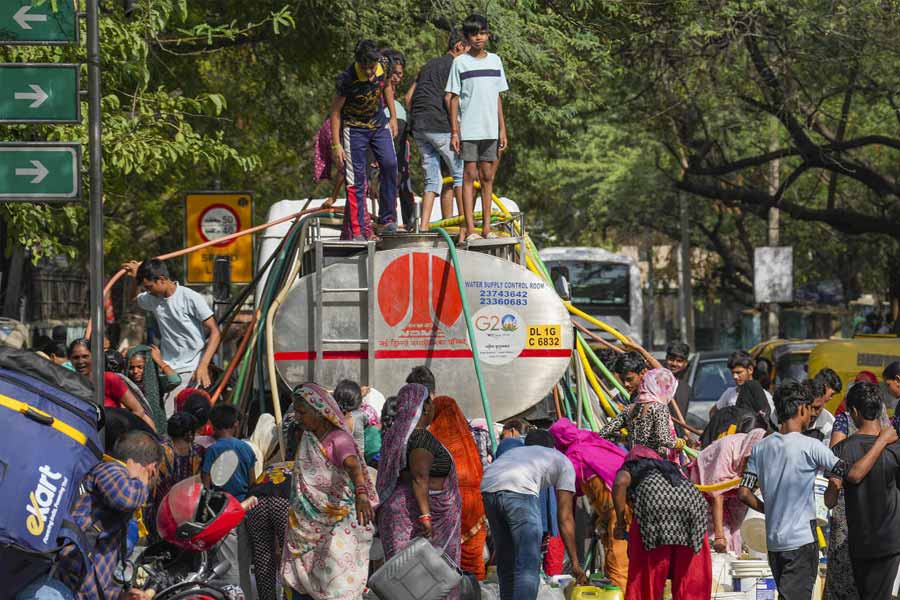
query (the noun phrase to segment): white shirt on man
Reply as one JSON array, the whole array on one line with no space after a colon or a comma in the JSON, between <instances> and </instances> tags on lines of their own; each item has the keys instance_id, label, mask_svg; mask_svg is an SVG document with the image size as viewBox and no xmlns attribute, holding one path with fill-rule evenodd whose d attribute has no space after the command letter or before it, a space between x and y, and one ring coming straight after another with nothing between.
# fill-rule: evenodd
<instances>
[{"instance_id":1,"label":"white shirt on man","mask_svg":"<svg viewBox=\"0 0 900 600\"><path fill-rule=\"evenodd\" d=\"M572 463L565 455L554 449L536 445L510 449L485 468L481 485L481 492L496 492L505 491L529 495L538 496L541 490L553 486L558 490L575 492L575 472Z\"/></svg>"},{"instance_id":2,"label":"white shirt on man","mask_svg":"<svg viewBox=\"0 0 900 600\"><path fill-rule=\"evenodd\" d=\"M143 309L153 314L160 328L161 336L160 347L163 359L176 373L192 372L196 370L205 347L206 334L203 322L213 315L211 308L199 293L176 282L175 292L171 296L160 298L145 291L137 296L137 304Z\"/></svg>"}]
</instances>

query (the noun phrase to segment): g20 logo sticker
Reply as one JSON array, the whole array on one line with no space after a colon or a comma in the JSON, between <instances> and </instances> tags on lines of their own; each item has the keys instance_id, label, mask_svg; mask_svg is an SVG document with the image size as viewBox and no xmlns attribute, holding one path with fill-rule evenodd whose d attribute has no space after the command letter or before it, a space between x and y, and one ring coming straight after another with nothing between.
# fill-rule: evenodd
<instances>
[{"instance_id":1,"label":"g20 logo sticker","mask_svg":"<svg viewBox=\"0 0 900 600\"><path fill-rule=\"evenodd\" d=\"M525 346L527 337L522 318L514 311L506 307L494 306L485 306L473 316L473 323L475 330L475 342L477 346L480 360L486 364L495 365L507 364L517 358Z\"/></svg>"}]
</instances>

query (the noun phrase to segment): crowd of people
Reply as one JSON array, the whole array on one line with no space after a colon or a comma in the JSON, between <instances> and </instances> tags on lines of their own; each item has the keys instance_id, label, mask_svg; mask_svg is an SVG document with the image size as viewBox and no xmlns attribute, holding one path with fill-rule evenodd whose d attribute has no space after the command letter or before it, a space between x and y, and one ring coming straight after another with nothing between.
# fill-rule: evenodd
<instances>
[{"instance_id":1,"label":"crowd of people","mask_svg":"<svg viewBox=\"0 0 900 600\"><path fill-rule=\"evenodd\" d=\"M426 62L400 101L400 88L405 75L406 59L397 49L379 47L373 40L361 40L356 47L352 63L336 77L336 90L329 114L315 138L315 179L324 181L332 177L332 164L336 169L332 194L324 206L331 207L342 186L347 185L342 240L369 240L381 235L413 230L416 217L409 170L411 139L420 151L425 179L420 230L428 231L435 198L440 197L442 218L453 217L454 198L459 215L464 216L458 241L498 237L491 229L491 219L484 219L479 233L475 224L476 181L480 185L483 214L490 214L494 180L500 159L508 144L501 94L509 89L501 58L487 49L491 34L487 18L474 13L464 20L459 31L450 32L446 54ZM378 207L373 220L366 202L369 197ZM396 212L399 199L402 226ZM453 179L451 184L443 185L445 176Z\"/></svg>"},{"instance_id":2,"label":"crowd of people","mask_svg":"<svg viewBox=\"0 0 900 600\"><path fill-rule=\"evenodd\" d=\"M454 399L440 394L430 369L416 366L396 394L388 397L348 379L329 389L312 382L296 387L280 430L270 414L261 415L248 439L240 439L242 416L234 405L217 403L205 389L210 341L218 333L203 301L169 277L164 263L152 260L130 267L143 289L137 303L156 314L162 347L137 345L123 355L108 349L105 364L106 447L115 460L102 462L88 474L72 517L85 531L137 517L148 540L158 539L155 518L166 495L180 482L197 477L205 487L226 492L243 504L256 592L260 600L277 600L281 589L288 598L324 600L364 597L371 574L419 537L426 538L474 581L483 581L494 569L502 599L536 598L544 576L568 573L580 584L587 583L584 540L576 537L576 507L590 507L592 537L603 547L602 572L631 600L661 599L668 579L673 599L709 598L713 584L712 553L742 553L741 525L749 509L764 514L769 562L781 599L809 598L819 572L820 547L813 492L817 474L824 472L829 482L824 502L831 508L825 598L889 599L900 561L900 490L900 444L875 374L862 370L846 391L835 371L826 368L807 381L782 381L771 395L759 380L751 356L739 350L728 360L735 384L718 401L703 432L684 420L693 395L685 377L690 349L682 343L670 343L663 363L636 344L598 350L624 391L613 398L620 411L595 432L562 417L542 429L516 417L495 428L500 442L492 449L488 422L465 416ZM114 574L124 552L125 528L114 526L93 549L94 577L84 578L80 555L64 552L52 579L39 580L18 597L145 600L147 591L123 587ZM87 340L75 340L66 351L48 346L45 357L88 378L93 367ZM239 566L239 533L235 528L215 548L217 559ZM900 361L884 368L885 393L900 398ZM226 452L237 458L225 481L213 481L214 464ZM217 582L240 598L240 568L231 568ZM847 392L833 416L823 406L841 391ZM283 439L287 461L280 461L276 450ZM461 598L462 588L447 598Z\"/></svg>"}]
</instances>

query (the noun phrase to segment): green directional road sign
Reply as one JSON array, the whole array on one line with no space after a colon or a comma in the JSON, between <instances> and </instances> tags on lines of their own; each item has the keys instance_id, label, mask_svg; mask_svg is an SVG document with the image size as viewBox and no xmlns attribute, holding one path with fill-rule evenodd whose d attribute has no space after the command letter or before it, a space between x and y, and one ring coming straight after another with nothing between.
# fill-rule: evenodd
<instances>
[{"instance_id":1,"label":"green directional road sign","mask_svg":"<svg viewBox=\"0 0 900 600\"><path fill-rule=\"evenodd\" d=\"M75 0L0 0L0 44L63 44L78 43L78 26L75 7Z\"/></svg>"},{"instance_id":2,"label":"green directional road sign","mask_svg":"<svg viewBox=\"0 0 900 600\"><path fill-rule=\"evenodd\" d=\"M17 200L29 201L76 200L80 198L80 185L81 145L77 143L25 142L21 143L0 143L0 201Z\"/></svg>"},{"instance_id":3,"label":"green directional road sign","mask_svg":"<svg viewBox=\"0 0 900 600\"><path fill-rule=\"evenodd\" d=\"M0 64L0 123L80 123L79 74L78 64L44 64L16 63L14 64Z\"/></svg>"}]
</instances>

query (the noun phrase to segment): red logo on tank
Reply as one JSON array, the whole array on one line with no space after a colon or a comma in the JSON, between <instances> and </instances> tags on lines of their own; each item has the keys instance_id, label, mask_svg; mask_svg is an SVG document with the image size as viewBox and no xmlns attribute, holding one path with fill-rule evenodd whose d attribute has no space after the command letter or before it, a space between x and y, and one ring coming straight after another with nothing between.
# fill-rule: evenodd
<instances>
[{"instance_id":1,"label":"red logo on tank","mask_svg":"<svg viewBox=\"0 0 900 600\"><path fill-rule=\"evenodd\" d=\"M441 326L450 327L458 320L462 311L462 304L453 266L442 258L423 252L415 252L400 257L389 263L383 271L378 285L377 296L380 311L387 325L393 328L404 322L403 332L412 335L432 335L440 332Z\"/></svg>"}]
</instances>

